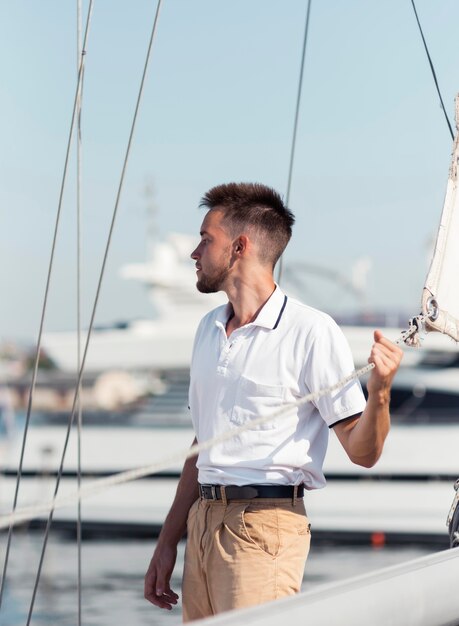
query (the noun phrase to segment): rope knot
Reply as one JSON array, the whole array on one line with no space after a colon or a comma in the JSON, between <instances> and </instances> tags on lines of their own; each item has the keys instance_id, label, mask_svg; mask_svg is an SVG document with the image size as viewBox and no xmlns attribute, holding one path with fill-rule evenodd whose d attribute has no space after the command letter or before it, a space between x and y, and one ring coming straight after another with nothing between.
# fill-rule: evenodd
<instances>
[{"instance_id":1,"label":"rope knot","mask_svg":"<svg viewBox=\"0 0 459 626\"><path fill-rule=\"evenodd\" d=\"M402 341L408 346L417 348L421 348L421 339L420 333L424 331L424 325L425 315L419 315L414 317L409 320L409 326L408 330L402 332Z\"/></svg>"}]
</instances>

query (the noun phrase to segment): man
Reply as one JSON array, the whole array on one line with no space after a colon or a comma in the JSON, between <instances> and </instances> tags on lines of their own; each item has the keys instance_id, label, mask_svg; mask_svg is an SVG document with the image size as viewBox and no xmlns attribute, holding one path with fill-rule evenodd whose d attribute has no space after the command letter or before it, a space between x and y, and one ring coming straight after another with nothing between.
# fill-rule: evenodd
<instances>
[{"instance_id":1,"label":"man","mask_svg":"<svg viewBox=\"0 0 459 626\"><path fill-rule=\"evenodd\" d=\"M208 209L201 228L201 242L191 255L196 264L198 290L207 293L224 290L229 302L206 315L197 329L191 364L190 409L198 443L245 424L245 431L186 461L175 498L160 535L145 578L145 597L158 607L171 609L179 597L169 586L179 542L188 527L183 584L183 621L198 619L230 609L256 604L298 592L310 543L309 524L303 502L303 491L325 486L322 466L328 439L328 429L332 427L352 462L369 468L379 459L390 424L389 399L391 382L402 358L402 351L376 331L369 361L375 364L368 382L368 400L366 405L359 381L350 382L342 389L264 424L251 426L251 419L271 413L307 394L331 386L354 370L350 349L338 327L329 316L285 296L273 280L274 267L290 239L294 218L275 191L262 185L230 183L210 189L200 204Z\"/></svg>"}]
</instances>

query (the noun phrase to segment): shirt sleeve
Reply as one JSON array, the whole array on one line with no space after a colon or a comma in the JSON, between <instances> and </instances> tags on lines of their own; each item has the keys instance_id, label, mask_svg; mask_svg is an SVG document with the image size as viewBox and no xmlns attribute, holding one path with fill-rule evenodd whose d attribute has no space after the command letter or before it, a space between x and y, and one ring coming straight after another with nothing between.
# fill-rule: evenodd
<instances>
[{"instance_id":1,"label":"shirt sleeve","mask_svg":"<svg viewBox=\"0 0 459 626\"><path fill-rule=\"evenodd\" d=\"M322 319L311 332L310 343L305 365L305 383L310 392L315 392L334 385L353 372L355 368L351 351L348 343L342 331L332 319L327 316ZM318 398L314 403L322 418L330 428L334 426L337 422L362 412L366 403L359 379L355 379L346 384L343 388Z\"/></svg>"}]
</instances>

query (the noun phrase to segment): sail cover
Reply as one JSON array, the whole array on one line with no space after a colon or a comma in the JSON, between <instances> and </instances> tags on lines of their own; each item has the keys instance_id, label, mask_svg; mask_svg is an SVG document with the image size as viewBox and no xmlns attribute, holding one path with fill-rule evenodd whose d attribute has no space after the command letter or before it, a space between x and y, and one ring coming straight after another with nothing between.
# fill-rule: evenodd
<instances>
[{"instance_id":1,"label":"sail cover","mask_svg":"<svg viewBox=\"0 0 459 626\"><path fill-rule=\"evenodd\" d=\"M422 298L422 313L428 316L425 326L427 331L437 331L446 334L455 340L459 342L459 197L458 188L459 144L459 93L455 99L456 125L456 134L443 209L432 260L423 291Z\"/></svg>"}]
</instances>

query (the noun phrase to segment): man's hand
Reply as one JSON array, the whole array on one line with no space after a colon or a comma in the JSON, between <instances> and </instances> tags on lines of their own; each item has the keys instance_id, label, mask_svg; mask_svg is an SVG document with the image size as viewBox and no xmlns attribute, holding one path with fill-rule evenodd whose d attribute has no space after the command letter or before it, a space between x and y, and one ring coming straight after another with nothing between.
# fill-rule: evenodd
<instances>
[{"instance_id":1,"label":"man's hand","mask_svg":"<svg viewBox=\"0 0 459 626\"><path fill-rule=\"evenodd\" d=\"M178 596L170 587L170 580L174 567L177 555L177 548L172 548L168 546L162 546L158 544L151 560L145 577L144 592L144 597L153 604L164 609L171 610L173 605L177 604Z\"/></svg>"},{"instance_id":2,"label":"man's hand","mask_svg":"<svg viewBox=\"0 0 459 626\"><path fill-rule=\"evenodd\" d=\"M177 604L178 596L170 587L170 580L177 557L177 547L186 530L188 513L192 505L199 496L196 462L196 455L187 459L184 465L174 501L163 525L156 548L144 579L144 598L159 608L171 610L173 605ZM195 437L192 446L196 443Z\"/></svg>"},{"instance_id":3,"label":"man's hand","mask_svg":"<svg viewBox=\"0 0 459 626\"><path fill-rule=\"evenodd\" d=\"M390 389L392 382L403 356L403 351L395 344L384 337L381 331L377 330L374 333L374 341L368 361L370 363L374 363L375 367L372 371L367 384L368 393L375 396L381 401L389 401Z\"/></svg>"}]
</instances>

